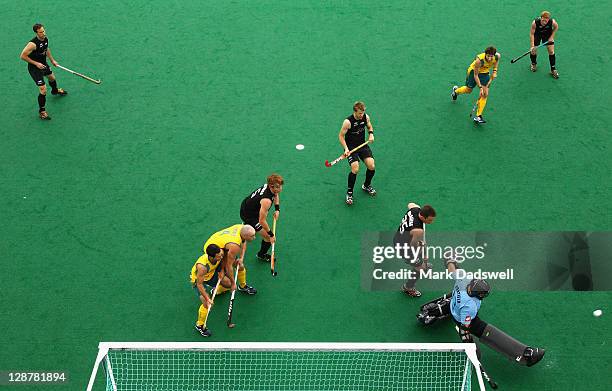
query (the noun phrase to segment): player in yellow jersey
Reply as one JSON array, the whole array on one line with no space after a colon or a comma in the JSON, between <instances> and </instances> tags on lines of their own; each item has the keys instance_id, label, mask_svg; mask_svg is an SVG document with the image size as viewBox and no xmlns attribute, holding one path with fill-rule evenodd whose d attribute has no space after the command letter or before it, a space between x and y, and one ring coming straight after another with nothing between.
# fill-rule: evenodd
<instances>
[{"instance_id":1,"label":"player in yellow jersey","mask_svg":"<svg viewBox=\"0 0 612 391\"><path fill-rule=\"evenodd\" d=\"M205 254L198 259L192 268L190 278L194 289L201 302L198 313L198 319L195 327L202 336L208 337L213 334L204 325L207 315L213 303L206 290L205 284L214 290L220 280L217 290L217 294L230 290L237 289L248 294L253 295L257 293L256 289L246 284L246 270L242 259L237 259L244 242L251 242L255 237L255 229L249 225L238 224L217 232L210 237L204 245ZM239 286L237 287L234 279L233 268L238 266L238 274Z\"/></svg>"},{"instance_id":2,"label":"player in yellow jersey","mask_svg":"<svg viewBox=\"0 0 612 391\"><path fill-rule=\"evenodd\" d=\"M467 70L466 85L461 87L453 86L451 96L453 101L457 99L457 95L462 94L467 94L471 93L474 87L478 86L480 90L480 94L477 103L477 110L476 114L473 118L474 122L480 124L486 123L482 116L488 97L490 85L497 76L498 68L501 56L497 51L495 47L491 46L486 48L485 52L477 55L475 59Z\"/></svg>"}]
</instances>

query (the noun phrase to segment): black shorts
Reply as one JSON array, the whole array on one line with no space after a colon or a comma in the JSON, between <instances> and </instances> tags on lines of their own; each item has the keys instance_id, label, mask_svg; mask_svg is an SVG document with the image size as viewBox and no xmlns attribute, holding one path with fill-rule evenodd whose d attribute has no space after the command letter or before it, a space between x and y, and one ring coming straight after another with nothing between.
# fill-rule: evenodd
<instances>
[{"instance_id":1,"label":"black shorts","mask_svg":"<svg viewBox=\"0 0 612 391\"><path fill-rule=\"evenodd\" d=\"M252 216L247 213L245 206L246 202L244 200L241 205L240 212L240 217L244 224L247 224L252 226L256 231L256 232L260 231L263 227L262 226L259 222L259 217L258 213L257 216Z\"/></svg>"},{"instance_id":2,"label":"black shorts","mask_svg":"<svg viewBox=\"0 0 612 391\"><path fill-rule=\"evenodd\" d=\"M412 241L412 237L410 231L406 230L402 235L398 230L395 234L393 240L393 245L395 248L398 243L402 249L405 243L410 247ZM402 254L400 258L404 260L408 264L415 266L420 266L422 263L422 261L414 259L414 254L410 251L406 254L401 250L400 254Z\"/></svg>"},{"instance_id":3,"label":"black shorts","mask_svg":"<svg viewBox=\"0 0 612 391\"><path fill-rule=\"evenodd\" d=\"M534 37L534 46L537 46L548 41L550 37L550 35L541 35L535 34Z\"/></svg>"},{"instance_id":4,"label":"black shorts","mask_svg":"<svg viewBox=\"0 0 612 391\"><path fill-rule=\"evenodd\" d=\"M49 66L45 63L45 68L43 69L42 70L31 64L28 64L28 71L30 75L36 84L37 86L41 86L45 85L44 76L48 76L52 74L53 73Z\"/></svg>"},{"instance_id":5,"label":"black shorts","mask_svg":"<svg viewBox=\"0 0 612 391\"><path fill-rule=\"evenodd\" d=\"M367 158L373 158L373 154L368 144L357 151L347 157L347 158L349 165L360 160L364 161ZM355 147L357 146L352 146L354 147L349 147L350 150Z\"/></svg>"}]
</instances>

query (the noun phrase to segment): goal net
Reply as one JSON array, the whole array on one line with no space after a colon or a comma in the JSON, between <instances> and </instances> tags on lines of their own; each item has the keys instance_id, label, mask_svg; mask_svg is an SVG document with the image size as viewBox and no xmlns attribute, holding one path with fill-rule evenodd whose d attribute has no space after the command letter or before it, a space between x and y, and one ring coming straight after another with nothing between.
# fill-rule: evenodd
<instances>
[{"instance_id":1,"label":"goal net","mask_svg":"<svg viewBox=\"0 0 612 391\"><path fill-rule=\"evenodd\" d=\"M224 343L180 343L176 342L136 343L103 343L99 345L98 354L87 390L92 391L100 364L104 367L106 391L137 391L144 390L167 391L175 390L186 391L224 390L249 391L297 391L424 390L472 390L472 373L476 373L474 389L484 389L474 344L462 343ZM100 383L95 390L103 389Z\"/></svg>"}]
</instances>

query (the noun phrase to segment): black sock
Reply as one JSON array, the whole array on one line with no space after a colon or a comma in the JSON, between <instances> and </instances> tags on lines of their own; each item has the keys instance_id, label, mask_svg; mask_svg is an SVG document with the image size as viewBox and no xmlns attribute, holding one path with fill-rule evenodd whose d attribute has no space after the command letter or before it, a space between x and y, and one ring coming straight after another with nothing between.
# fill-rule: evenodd
<instances>
[{"instance_id":1,"label":"black sock","mask_svg":"<svg viewBox=\"0 0 612 391\"><path fill-rule=\"evenodd\" d=\"M555 67L556 61L555 54L551 54L553 55L549 55L549 59L551 70L551 71L556 69Z\"/></svg>"},{"instance_id":2,"label":"black sock","mask_svg":"<svg viewBox=\"0 0 612 391\"><path fill-rule=\"evenodd\" d=\"M364 184L365 187L369 187L372 179L375 174L375 170L369 170L369 168L366 172L366 176Z\"/></svg>"},{"instance_id":3,"label":"black sock","mask_svg":"<svg viewBox=\"0 0 612 391\"><path fill-rule=\"evenodd\" d=\"M57 88L57 83L54 79L53 81L49 80L49 85L51 86L52 92L53 93L57 93L58 89Z\"/></svg>"},{"instance_id":4,"label":"black sock","mask_svg":"<svg viewBox=\"0 0 612 391\"><path fill-rule=\"evenodd\" d=\"M258 253L258 255L262 255L267 254L267 253L271 246L271 243L263 240L261 242L261 247Z\"/></svg>"},{"instance_id":5,"label":"black sock","mask_svg":"<svg viewBox=\"0 0 612 391\"><path fill-rule=\"evenodd\" d=\"M38 96L39 112L45 111L46 97L46 95L40 94Z\"/></svg>"},{"instance_id":6,"label":"black sock","mask_svg":"<svg viewBox=\"0 0 612 391\"><path fill-rule=\"evenodd\" d=\"M537 55L530 54L531 63L533 64L537 64Z\"/></svg>"},{"instance_id":7,"label":"black sock","mask_svg":"<svg viewBox=\"0 0 612 391\"><path fill-rule=\"evenodd\" d=\"M348 193L352 193L353 191L357 176L358 175L351 172L350 172L348 176Z\"/></svg>"}]
</instances>

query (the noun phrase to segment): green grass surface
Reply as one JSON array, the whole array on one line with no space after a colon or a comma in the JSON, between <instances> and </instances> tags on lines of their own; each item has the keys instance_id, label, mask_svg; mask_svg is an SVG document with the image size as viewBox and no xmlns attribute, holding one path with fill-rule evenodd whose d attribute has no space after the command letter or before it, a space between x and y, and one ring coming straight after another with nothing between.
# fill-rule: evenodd
<instances>
[{"instance_id":1,"label":"green grass surface","mask_svg":"<svg viewBox=\"0 0 612 391\"><path fill-rule=\"evenodd\" d=\"M530 20L546 5L511 1L489 3L481 10L486 17L471 17L473 5L450 2L280 2L110 1L98 4L78 1L30 2L0 1L3 73L0 118L0 218L1 333L0 370L66 370L72 382L53 390L84 390L100 341L202 341L193 329L198 306L186 278L206 238L216 230L239 222L239 202L274 170L286 177L278 234L279 277L271 279L268 266L255 262L253 245L248 255L248 279L260 292L258 296L237 298L235 330L224 327L227 296L219 298L209 321L216 341L456 342L458 338L450 325L421 329L413 318L420 303L395 292L365 292L360 289L359 242L363 231L395 230L409 201L434 204L439 216L432 230L610 230L610 55L600 44L611 22L592 16L610 14L611 4L559 1L551 11L561 27L557 37L557 63L561 78L554 81L547 73L548 57L540 50L538 73L528 72L529 59L510 65L509 59L527 50ZM488 370L504 390L604 390L610 367L608 292L496 292L483 305L481 316L524 342L548 349L544 362L533 368L517 367L489 350L484 352ZM354 207L345 207L346 162L327 170L322 163L340 154L337 132L356 99L365 100L376 131L376 199L357 193ZM47 107L53 121L37 119L36 88L19 56L37 20L45 24L53 54L61 64L103 80L98 86L57 70L59 85L70 92L66 98L49 97ZM485 111L487 126L475 127L467 117L476 94L449 101L450 86L462 83L471 58L493 43L504 58ZM601 319L590 315L595 307L605 310ZM307 147L300 153L293 147L300 142Z\"/></svg>"}]
</instances>

